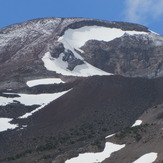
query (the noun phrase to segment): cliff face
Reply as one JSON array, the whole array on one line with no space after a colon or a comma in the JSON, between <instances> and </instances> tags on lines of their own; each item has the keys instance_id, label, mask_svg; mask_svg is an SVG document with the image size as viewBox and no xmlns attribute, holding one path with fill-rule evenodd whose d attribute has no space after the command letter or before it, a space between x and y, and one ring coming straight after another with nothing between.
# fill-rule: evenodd
<instances>
[{"instance_id":1,"label":"cliff face","mask_svg":"<svg viewBox=\"0 0 163 163\"><path fill-rule=\"evenodd\" d=\"M86 60L90 63L106 71L110 72L114 74L119 74L124 76L135 77L144 77L153 78L157 77L162 76L162 58L163 50L162 41L162 37L151 34L149 37L149 35L133 36L124 36L120 38L115 39L109 42L90 41L86 43L86 44L83 48L85 53L83 54ZM161 40L155 42L155 41L158 37Z\"/></svg>"}]
</instances>

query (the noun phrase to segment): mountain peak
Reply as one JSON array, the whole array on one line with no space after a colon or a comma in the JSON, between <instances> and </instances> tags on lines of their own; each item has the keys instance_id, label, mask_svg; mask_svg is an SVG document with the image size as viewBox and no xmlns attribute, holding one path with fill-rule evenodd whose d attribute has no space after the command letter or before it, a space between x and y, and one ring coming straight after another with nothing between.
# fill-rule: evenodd
<instances>
[{"instance_id":1,"label":"mountain peak","mask_svg":"<svg viewBox=\"0 0 163 163\"><path fill-rule=\"evenodd\" d=\"M36 19L13 25L0 29L0 120L0 140L1 144L0 153L0 162L5 162L10 160L14 163L28 162L33 163L39 162L46 163L51 162L58 163L69 162L78 159L80 163L80 158L74 158L78 153L94 152L92 161L114 162L118 157L118 162L134 162L136 157L141 159L147 156L153 156L154 161L157 157L162 160L161 126L163 95L163 37L151 31L146 27L137 24L122 22L115 22L83 18L44 18L40 19ZM139 126L132 126L135 121L143 123ZM131 144L136 154L128 155L131 150ZM121 152L117 157L116 153L110 156L111 152ZM82 154L83 158L87 160L87 154ZM97 157L96 153L103 150ZM112 150L108 154L108 148ZM157 141L157 146L153 147ZM157 138L154 136L157 132ZM148 154L143 156L144 152ZM140 152L137 147L141 148Z\"/></svg>"}]
</instances>

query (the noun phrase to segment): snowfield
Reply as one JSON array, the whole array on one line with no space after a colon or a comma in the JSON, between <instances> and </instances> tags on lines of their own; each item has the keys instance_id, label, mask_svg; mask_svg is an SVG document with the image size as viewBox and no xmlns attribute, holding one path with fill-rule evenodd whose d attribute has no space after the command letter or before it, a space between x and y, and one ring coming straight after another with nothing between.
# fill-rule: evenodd
<instances>
[{"instance_id":1,"label":"snowfield","mask_svg":"<svg viewBox=\"0 0 163 163\"><path fill-rule=\"evenodd\" d=\"M36 112L40 110L50 103L51 102L55 100L65 94L71 90L67 90L69 91L59 92L60 93L46 94L49 96L47 97L43 100L42 98L42 102L43 101L45 102L41 104L41 106L32 111L32 112L24 114L24 115L19 117L20 119L25 118L27 118L32 115Z\"/></svg>"},{"instance_id":2,"label":"snowfield","mask_svg":"<svg viewBox=\"0 0 163 163\"><path fill-rule=\"evenodd\" d=\"M101 70L93 66L86 62L83 62L86 64L79 65L75 67L73 71L69 71L71 70L67 69L68 65L68 63L62 60L62 59L64 55L62 54L60 54L59 58L53 58L50 53L51 52L46 52L42 59L43 63L44 61L44 66L45 66L47 70L51 71L55 71L56 73L61 74L67 76L81 76L86 77L96 75L111 75L111 74Z\"/></svg>"},{"instance_id":3,"label":"snowfield","mask_svg":"<svg viewBox=\"0 0 163 163\"><path fill-rule=\"evenodd\" d=\"M140 158L133 162L134 163L152 163L157 159L157 155L159 154L153 152L151 153L149 153L142 156Z\"/></svg>"},{"instance_id":4,"label":"snowfield","mask_svg":"<svg viewBox=\"0 0 163 163\"><path fill-rule=\"evenodd\" d=\"M45 79L40 79L27 81L26 84L29 86L27 87L31 87L39 85L43 85L54 84L58 84L63 83L65 82L58 78L47 78Z\"/></svg>"},{"instance_id":5,"label":"snowfield","mask_svg":"<svg viewBox=\"0 0 163 163\"><path fill-rule=\"evenodd\" d=\"M0 106L5 106L9 104L19 102L24 105L28 106L37 105L42 105L57 98L63 94L63 92L58 92L60 93L56 93L42 94L16 94L14 95L18 95L21 97L8 98L10 97L6 98L8 97L0 97ZM6 94L15 94L13 93L3 93Z\"/></svg>"},{"instance_id":6,"label":"snowfield","mask_svg":"<svg viewBox=\"0 0 163 163\"><path fill-rule=\"evenodd\" d=\"M65 49L69 49L69 46L70 46L77 50L81 51L80 48L81 47L89 40L107 41L105 42L107 42L112 40L116 38L118 38L124 35L125 34L133 35L140 34L148 34L147 32L133 31L124 31L120 29L116 28L103 27L97 26L86 26L76 29L70 29L66 30L63 36L59 38L59 41L62 42L65 48ZM67 42L69 45L68 47ZM65 43L66 41L67 43Z\"/></svg>"},{"instance_id":7,"label":"snowfield","mask_svg":"<svg viewBox=\"0 0 163 163\"><path fill-rule=\"evenodd\" d=\"M0 118L0 132L6 131L6 130L11 129L15 129L15 128L19 126L16 124L9 124L11 123L9 122L13 120L9 118Z\"/></svg>"},{"instance_id":8,"label":"snowfield","mask_svg":"<svg viewBox=\"0 0 163 163\"><path fill-rule=\"evenodd\" d=\"M75 29L69 29L65 31L64 35L59 38L58 41L62 43L66 51L70 50L73 54L74 54L75 58L82 60L84 64L76 66L73 71L71 71L67 69L68 65L69 64L62 59L64 55L63 53L59 54L59 58L53 58L50 53L50 52L45 53L45 54L42 59L47 70L52 71L54 71L59 74L70 76L82 76L84 77L96 75L112 75L109 73L101 70L91 65L85 61L84 60L80 54L75 50L77 50L82 53L83 52L80 48L89 40L110 41L114 39L122 36L125 34L133 35L138 34L148 34L147 32L133 31L124 31L120 29L116 28L111 28L96 26L86 26L81 28Z\"/></svg>"},{"instance_id":9,"label":"snowfield","mask_svg":"<svg viewBox=\"0 0 163 163\"><path fill-rule=\"evenodd\" d=\"M0 106L5 106L12 103L19 102L24 105L29 106L36 105L40 105L40 106L31 112L30 113L26 113L26 114L18 118L26 118L30 116L34 113L38 111L44 107L51 102L55 100L65 94L69 91L71 91L69 90L67 91L60 92L56 93L42 94L15 94L21 96L19 97L10 98L5 97L0 97ZM12 93L3 93L6 94L14 94Z\"/></svg>"},{"instance_id":10,"label":"snowfield","mask_svg":"<svg viewBox=\"0 0 163 163\"><path fill-rule=\"evenodd\" d=\"M119 145L108 142L106 142L104 151L103 152L95 153L89 153L79 154L79 156L66 161L65 163L100 163L106 159L107 158L109 158L112 153L117 151L125 147L125 145Z\"/></svg>"},{"instance_id":11,"label":"snowfield","mask_svg":"<svg viewBox=\"0 0 163 163\"><path fill-rule=\"evenodd\" d=\"M138 126L142 124L142 120L136 120L134 124L133 123L132 127Z\"/></svg>"}]
</instances>

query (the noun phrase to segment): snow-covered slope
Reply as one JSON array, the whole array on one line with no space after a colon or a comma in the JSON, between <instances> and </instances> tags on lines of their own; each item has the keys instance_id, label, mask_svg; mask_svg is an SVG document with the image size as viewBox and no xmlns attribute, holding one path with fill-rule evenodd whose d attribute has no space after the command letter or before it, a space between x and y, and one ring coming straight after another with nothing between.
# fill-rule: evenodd
<instances>
[{"instance_id":1,"label":"snow-covered slope","mask_svg":"<svg viewBox=\"0 0 163 163\"><path fill-rule=\"evenodd\" d=\"M106 142L104 151L97 153L89 153L79 154L79 156L66 161L65 163L100 163L105 160L105 159L110 157L110 155L114 152L116 152L120 150L125 147L125 145L121 145L115 144L108 142Z\"/></svg>"},{"instance_id":2,"label":"snow-covered slope","mask_svg":"<svg viewBox=\"0 0 163 163\"><path fill-rule=\"evenodd\" d=\"M80 49L87 41L91 40L95 40L108 42L112 40L123 36L124 35L148 35L148 32L134 31L124 31L120 29L116 28L103 27L97 26L86 26L81 28L73 29L69 29L65 31L64 35L59 38L58 41L63 44L65 50L64 51L66 52L71 51L73 56L76 58L74 59L79 59L84 62L80 65L77 65L73 70L69 70L68 67L68 62L64 61L65 53L57 54L60 56L57 58L53 58L50 53L50 52L45 53L44 57L42 59L47 70L54 71L57 73L64 75L73 76L83 76L104 75L109 75L112 73L108 73L99 69L99 68L93 66L87 62L86 62L82 56L83 51Z\"/></svg>"},{"instance_id":3,"label":"snow-covered slope","mask_svg":"<svg viewBox=\"0 0 163 163\"><path fill-rule=\"evenodd\" d=\"M13 120L9 118L0 118L0 132L6 131L6 130L11 129L15 129L15 128L19 126L15 124L12 124L9 122Z\"/></svg>"},{"instance_id":4,"label":"snow-covered slope","mask_svg":"<svg viewBox=\"0 0 163 163\"><path fill-rule=\"evenodd\" d=\"M123 56L123 52L128 51L128 49L124 49L121 43L126 38L134 38L134 40L140 40L143 46L149 40L150 44L160 46L163 44L163 40L161 36L152 32L145 27L140 25L122 22L111 22L99 20L80 18L47 18L45 19L41 19L31 20L31 21L13 25L0 30L0 71L4 68L7 73L10 72L9 66L14 65L15 68L23 62L27 66L22 67L23 71L29 72L33 70L33 75L35 75L40 69L42 72L46 70L42 66L42 60L47 69L66 76L83 76L104 75L117 74L130 76L129 75L136 76L143 75L143 77L146 70L142 71L140 70L135 73L135 65L139 65L144 70L144 60L150 56L142 57L142 56L151 54L148 51L143 53L141 57L134 53L129 59ZM152 73L150 68L146 66L148 70L149 76L160 75L162 71L157 71L157 66L152 58L149 64L154 67ZM92 41L98 41L98 45L93 45L95 48L85 44ZM133 64L131 69L125 66L129 63L134 61L139 63ZM118 53L113 54L112 51L118 47ZM116 39L123 39L120 42L116 43ZM115 41L115 43L110 46L106 45ZM110 47L106 49L100 46L102 43L104 47ZM39 78L43 78L46 76L39 76ZM5 82L3 87L7 87ZM119 46L123 48L119 50ZM127 41L131 44L130 40ZM49 63L52 66L48 66Z\"/></svg>"},{"instance_id":5,"label":"snow-covered slope","mask_svg":"<svg viewBox=\"0 0 163 163\"><path fill-rule=\"evenodd\" d=\"M140 158L133 162L134 163L152 163L157 159L157 155L159 154L152 152L150 153L148 153L140 157Z\"/></svg>"},{"instance_id":6,"label":"snow-covered slope","mask_svg":"<svg viewBox=\"0 0 163 163\"><path fill-rule=\"evenodd\" d=\"M88 41L91 40L105 41L106 42L110 41L116 38L122 37L124 34L133 35L148 34L148 32L136 31L132 30L134 31L123 30L116 28L103 27L97 26L87 26L83 27L75 29L70 29L66 30L63 36L59 38L59 41L62 42L66 50L67 49L71 49L69 50L75 49L80 51L81 52L82 52L80 48Z\"/></svg>"},{"instance_id":7,"label":"snow-covered slope","mask_svg":"<svg viewBox=\"0 0 163 163\"><path fill-rule=\"evenodd\" d=\"M68 69L68 63L65 61L63 61L63 54L59 54L61 55L57 58L53 58L49 52L47 52L42 59L47 70L51 71L55 71L56 73L61 74L67 76L82 76L84 77L96 75L110 75L112 74L103 71L93 66L86 62L83 62L85 63L81 65L77 65L72 71Z\"/></svg>"},{"instance_id":8,"label":"snow-covered slope","mask_svg":"<svg viewBox=\"0 0 163 163\"><path fill-rule=\"evenodd\" d=\"M65 91L63 92L54 93L44 94L13 94L19 96L17 97L0 97L0 106L6 106L13 103L19 103L25 105L25 106L40 105L40 106L36 108L36 109L29 113L26 113L26 114L19 117L20 118L26 118L30 116L34 113L45 107L46 105L63 95L69 91ZM14 93L3 93L3 95L11 95Z\"/></svg>"}]
</instances>

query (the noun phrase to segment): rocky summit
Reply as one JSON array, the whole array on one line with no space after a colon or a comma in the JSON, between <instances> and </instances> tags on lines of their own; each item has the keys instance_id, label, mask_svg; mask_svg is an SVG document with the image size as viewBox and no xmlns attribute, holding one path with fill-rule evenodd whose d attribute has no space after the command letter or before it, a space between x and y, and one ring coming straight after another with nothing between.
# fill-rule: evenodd
<instances>
[{"instance_id":1,"label":"rocky summit","mask_svg":"<svg viewBox=\"0 0 163 163\"><path fill-rule=\"evenodd\" d=\"M159 163L163 163L163 58L163 37L144 26L136 24L123 22L112 22L100 20L81 18L45 18L43 19L36 19L13 25L0 29L0 162L5 163L139 163L150 163L154 162Z\"/></svg>"}]
</instances>

